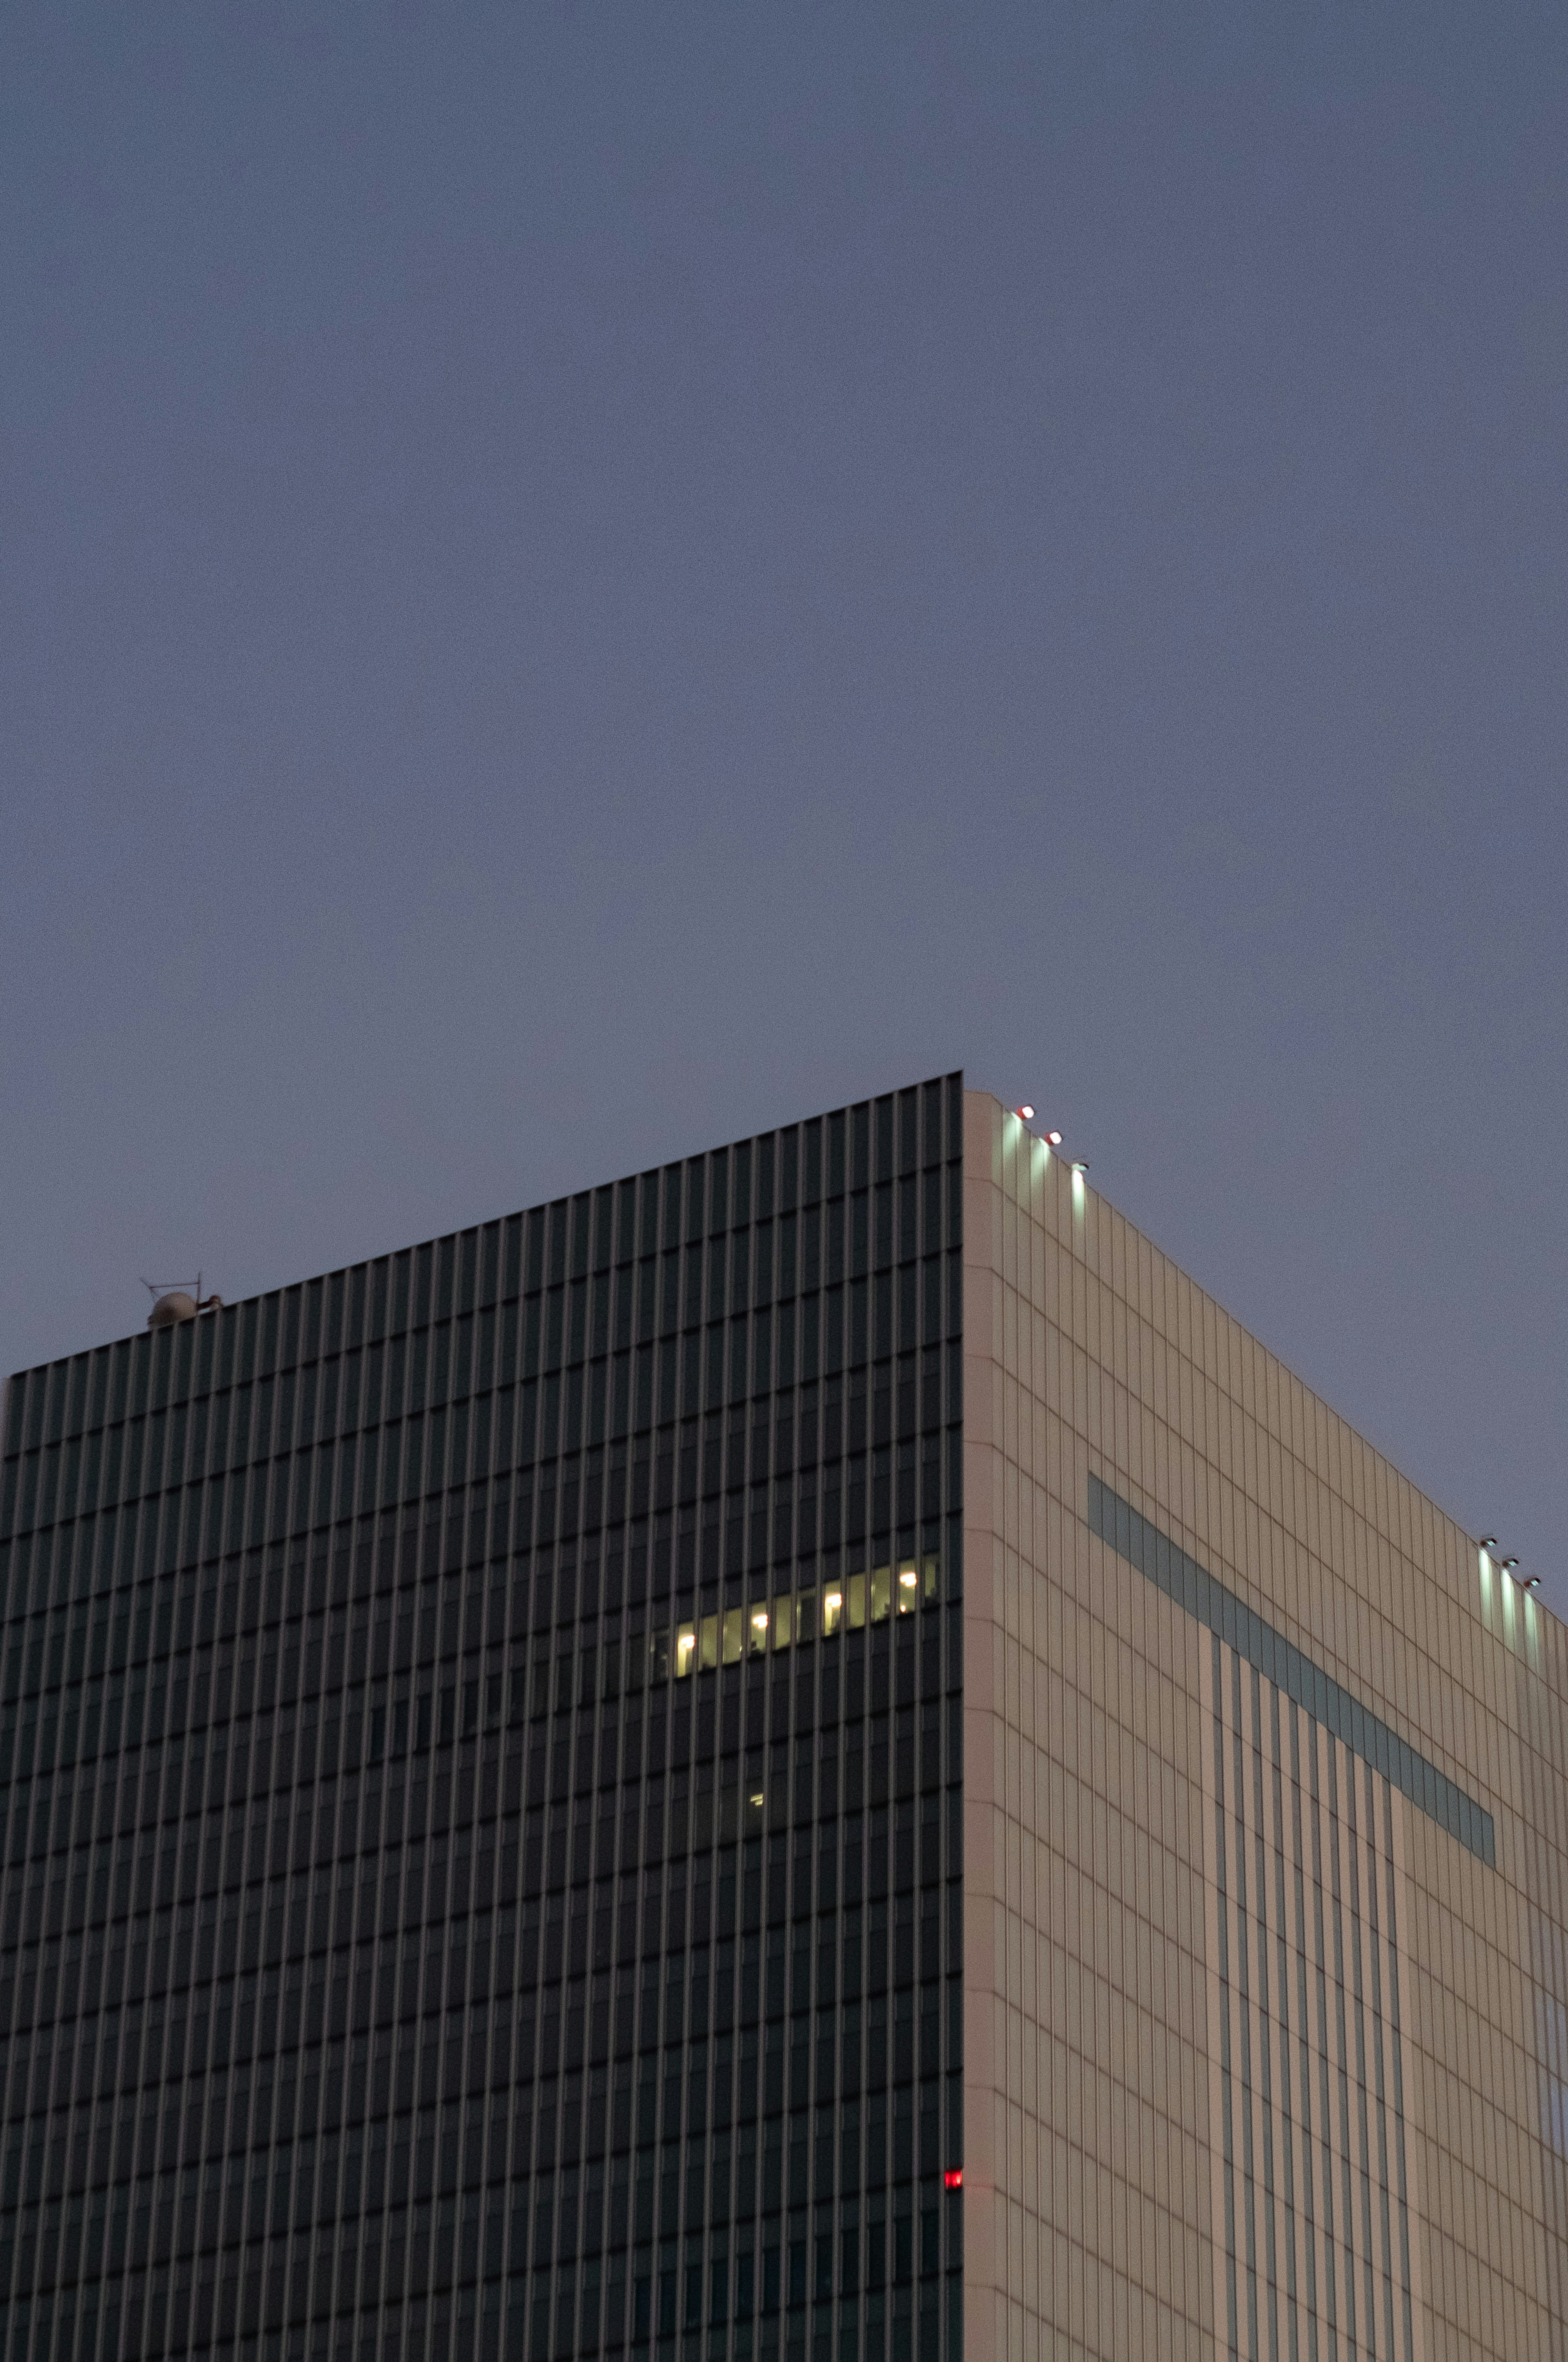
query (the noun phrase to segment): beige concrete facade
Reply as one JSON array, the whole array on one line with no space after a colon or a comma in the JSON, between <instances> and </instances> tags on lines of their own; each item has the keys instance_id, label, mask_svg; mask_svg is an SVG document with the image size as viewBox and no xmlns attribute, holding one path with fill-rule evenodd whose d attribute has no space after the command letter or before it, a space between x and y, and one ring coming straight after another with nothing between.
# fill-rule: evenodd
<instances>
[{"instance_id":1,"label":"beige concrete facade","mask_svg":"<svg viewBox=\"0 0 1568 2362\"><path fill-rule=\"evenodd\" d=\"M1513 2362L1568 2355L1568 1634L1463 1532L996 1101L966 1096L966 2362L1132 2362L1132 2357Z\"/></svg>"}]
</instances>

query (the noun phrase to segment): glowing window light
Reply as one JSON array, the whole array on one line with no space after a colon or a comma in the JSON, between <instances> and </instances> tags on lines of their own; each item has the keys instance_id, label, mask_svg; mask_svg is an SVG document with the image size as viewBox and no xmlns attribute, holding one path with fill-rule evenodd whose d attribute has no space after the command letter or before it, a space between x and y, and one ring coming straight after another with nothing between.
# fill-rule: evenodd
<instances>
[{"instance_id":1,"label":"glowing window light","mask_svg":"<svg viewBox=\"0 0 1568 2362\"><path fill-rule=\"evenodd\" d=\"M936 1552L838 1577L823 1587L779 1594L767 1602L695 1617L679 1625L657 1628L627 1656L627 1687L640 1690L645 1681L679 1680L755 1657L911 1613L941 1596L941 1558ZM613 1646L603 1655L602 1675L608 1695L619 1692L618 1660ZM532 1710L544 1712L551 1691L552 1661L542 1659L536 1672L542 1683ZM562 1658L555 1665L572 1665L578 1661Z\"/></svg>"},{"instance_id":2,"label":"glowing window light","mask_svg":"<svg viewBox=\"0 0 1568 2362\"><path fill-rule=\"evenodd\" d=\"M963 2182L963 2169L946 2169L944 2173L944 2187L948 2191L955 2191L961 2189Z\"/></svg>"}]
</instances>

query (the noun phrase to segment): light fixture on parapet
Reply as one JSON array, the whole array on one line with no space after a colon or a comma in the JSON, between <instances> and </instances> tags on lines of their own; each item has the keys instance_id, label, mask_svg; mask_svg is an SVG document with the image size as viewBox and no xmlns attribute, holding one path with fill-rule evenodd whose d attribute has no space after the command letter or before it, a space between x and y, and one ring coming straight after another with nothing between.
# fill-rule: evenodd
<instances>
[{"instance_id":1,"label":"light fixture on parapet","mask_svg":"<svg viewBox=\"0 0 1568 2362\"><path fill-rule=\"evenodd\" d=\"M1518 1571L1520 1562L1517 1554L1501 1554L1498 1537L1488 1535L1480 1538L1479 1548L1484 1557L1502 1572L1508 1573L1517 1586L1530 1592L1539 1587L1541 1578L1538 1575L1524 1576Z\"/></svg>"},{"instance_id":2,"label":"light fixture on parapet","mask_svg":"<svg viewBox=\"0 0 1568 2362\"><path fill-rule=\"evenodd\" d=\"M1064 1134L1058 1130L1050 1128L1040 1136L1046 1146L1053 1149L1060 1148L1063 1142ZM1036 1110L1032 1106L1026 1103L1016 1107L1012 1111L1019 1120L1027 1123L1034 1120Z\"/></svg>"}]
</instances>

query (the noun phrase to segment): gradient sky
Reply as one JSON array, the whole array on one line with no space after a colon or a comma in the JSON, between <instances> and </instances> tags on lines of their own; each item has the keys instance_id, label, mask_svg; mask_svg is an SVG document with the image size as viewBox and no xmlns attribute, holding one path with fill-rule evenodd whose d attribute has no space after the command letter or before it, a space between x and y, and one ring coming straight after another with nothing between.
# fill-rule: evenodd
<instances>
[{"instance_id":1,"label":"gradient sky","mask_svg":"<svg viewBox=\"0 0 1568 2362\"><path fill-rule=\"evenodd\" d=\"M1060 1124L1106 1194L1472 1530L1496 1530L1568 1611L1565 1115L1568 670L1568 21L1557 5L12 5L0 26L0 1368L30 1364L139 1326L149 1279L194 1275L237 1297L950 1066Z\"/></svg>"}]
</instances>

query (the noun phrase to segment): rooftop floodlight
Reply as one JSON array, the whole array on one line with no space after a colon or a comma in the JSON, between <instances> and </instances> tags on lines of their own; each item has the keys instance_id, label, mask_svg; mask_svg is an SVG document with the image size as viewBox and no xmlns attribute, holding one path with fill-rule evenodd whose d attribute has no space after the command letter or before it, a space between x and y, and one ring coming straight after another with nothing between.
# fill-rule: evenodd
<instances>
[{"instance_id":1,"label":"rooftop floodlight","mask_svg":"<svg viewBox=\"0 0 1568 2362\"><path fill-rule=\"evenodd\" d=\"M1018 1107L1014 1111L1019 1118L1026 1122L1032 1120L1035 1112L1032 1106L1025 1104Z\"/></svg>"},{"instance_id":2,"label":"rooftop floodlight","mask_svg":"<svg viewBox=\"0 0 1568 2362\"><path fill-rule=\"evenodd\" d=\"M1071 1164L1071 1171L1076 1175L1087 1175L1088 1168L1087 1161L1076 1160Z\"/></svg>"},{"instance_id":3,"label":"rooftop floodlight","mask_svg":"<svg viewBox=\"0 0 1568 2362\"><path fill-rule=\"evenodd\" d=\"M1540 1584L1541 1579L1537 1573L1522 1579L1522 1587L1532 1590Z\"/></svg>"},{"instance_id":4,"label":"rooftop floodlight","mask_svg":"<svg viewBox=\"0 0 1568 2362\"><path fill-rule=\"evenodd\" d=\"M1063 1134L1058 1130L1050 1130L1043 1135L1047 1144L1053 1147L1060 1147L1063 1141Z\"/></svg>"},{"instance_id":5,"label":"rooftop floodlight","mask_svg":"<svg viewBox=\"0 0 1568 2362\"><path fill-rule=\"evenodd\" d=\"M1485 1536L1480 1539L1480 1546L1489 1551L1496 1549L1498 1539L1495 1536Z\"/></svg>"},{"instance_id":6,"label":"rooftop floodlight","mask_svg":"<svg viewBox=\"0 0 1568 2362\"><path fill-rule=\"evenodd\" d=\"M1519 1562L1517 1556L1507 1556L1502 1560L1501 1564L1507 1570L1511 1572L1518 1567Z\"/></svg>"}]
</instances>

